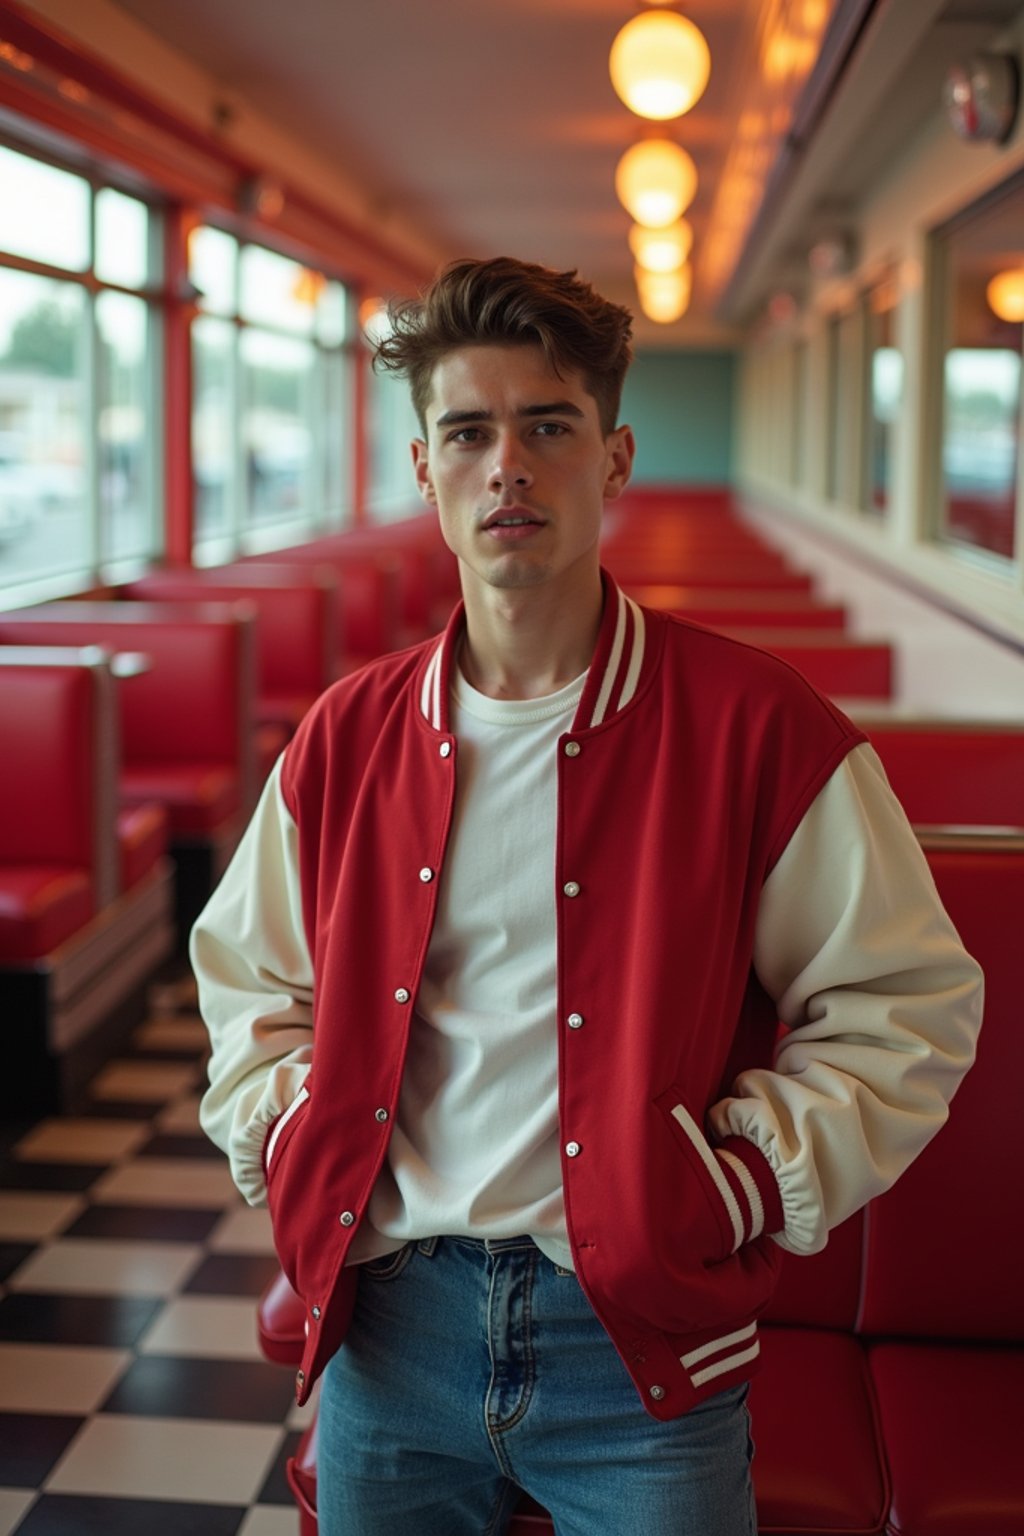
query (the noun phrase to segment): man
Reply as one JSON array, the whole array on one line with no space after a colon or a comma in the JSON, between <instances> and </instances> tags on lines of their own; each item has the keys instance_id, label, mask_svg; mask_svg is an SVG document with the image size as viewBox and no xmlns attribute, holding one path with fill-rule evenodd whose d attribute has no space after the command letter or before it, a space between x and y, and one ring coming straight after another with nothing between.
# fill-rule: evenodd
<instances>
[{"instance_id":1,"label":"man","mask_svg":"<svg viewBox=\"0 0 1024 1536\"><path fill-rule=\"evenodd\" d=\"M328 691L310 713L273 774L234 863L195 929L192 953L214 1048L202 1117L250 1201L269 1200L281 1262L308 1309L300 1401L324 1371L317 1474L321 1536L461 1536L502 1531L523 1488L551 1510L559 1536L747 1536L754 1531L745 1391L759 1352L756 1318L771 1296L783 1250L815 1252L835 1224L890 1184L937 1129L972 1054L980 1007L979 975L941 909L919 848L863 735L789 668L760 652L636 605L599 569L601 509L627 485L635 442L617 417L631 318L570 274L503 259L452 264L419 302L398 306L378 360L409 376L423 435L412 445L416 481L459 562L464 601L441 639L380 660Z\"/></svg>"}]
</instances>

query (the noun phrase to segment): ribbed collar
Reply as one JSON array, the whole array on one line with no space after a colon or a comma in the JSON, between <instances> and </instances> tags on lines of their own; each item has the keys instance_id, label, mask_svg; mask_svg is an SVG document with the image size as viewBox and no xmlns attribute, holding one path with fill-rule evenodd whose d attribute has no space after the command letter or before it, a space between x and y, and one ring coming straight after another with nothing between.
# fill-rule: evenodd
<instances>
[{"instance_id":1,"label":"ribbed collar","mask_svg":"<svg viewBox=\"0 0 1024 1536\"><path fill-rule=\"evenodd\" d=\"M619 588L607 572L601 570L604 604L598 640L572 728L577 731L595 728L624 710L637 693L650 647L648 629L643 610ZM449 734L451 669L465 622L464 605L459 602L442 636L429 653L418 676L419 704L422 715L435 730Z\"/></svg>"}]
</instances>

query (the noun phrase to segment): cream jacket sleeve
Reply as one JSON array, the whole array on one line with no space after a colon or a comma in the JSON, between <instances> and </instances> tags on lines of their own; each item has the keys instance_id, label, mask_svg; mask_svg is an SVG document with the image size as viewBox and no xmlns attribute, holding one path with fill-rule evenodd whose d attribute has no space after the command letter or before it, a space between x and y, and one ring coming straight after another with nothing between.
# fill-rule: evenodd
<instances>
[{"instance_id":1,"label":"cream jacket sleeve","mask_svg":"<svg viewBox=\"0 0 1024 1536\"><path fill-rule=\"evenodd\" d=\"M263 1149L269 1124L296 1100L309 1070L312 1054L313 969L302 922L296 827L281 794L281 760L270 775L252 819L223 878L193 929L189 953L198 984L200 1009L211 1037L210 1085L200 1104L202 1129L228 1154L235 1183L251 1205L265 1201Z\"/></svg>"},{"instance_id":2,"label":"cream jacket sleeve","mask_svg":"<svg viewBox=\"0 0 1024 1536\"><path fill-rule=\"evenodd\" d=\"M813 1253L824 1246L828 1230L891 1185L946 1120L949 1101L973 1059L982 1006L981 970L966 953L940 902L925 858L872 748L862 744L849 754L809 808L763 888L756 933L754 968L788 1029L777 1046L774 1069L741 1072L730 1095L711 1108L709 1122L715 1136L741 1135L756 1143L774 1171L782 1197L785 1227L775 1240L794 1253Z\"/></svg>"}]
</instances>

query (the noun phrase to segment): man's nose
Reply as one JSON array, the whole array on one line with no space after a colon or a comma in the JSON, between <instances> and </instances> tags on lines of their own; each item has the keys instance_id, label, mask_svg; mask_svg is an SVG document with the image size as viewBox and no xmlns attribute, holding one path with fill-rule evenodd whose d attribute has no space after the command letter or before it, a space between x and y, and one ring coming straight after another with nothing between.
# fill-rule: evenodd
<instances>
[{"instance_id":1,"label":"man's nose","mask_svg":"<svg viewBox=\"0 0 1024 1536\"><path fill-rule=\"evenodd\" d=\"M503 436L496 440L489 482L493 492L528 486L533 480L517 439Z\"/></svg>"}]
</instances>

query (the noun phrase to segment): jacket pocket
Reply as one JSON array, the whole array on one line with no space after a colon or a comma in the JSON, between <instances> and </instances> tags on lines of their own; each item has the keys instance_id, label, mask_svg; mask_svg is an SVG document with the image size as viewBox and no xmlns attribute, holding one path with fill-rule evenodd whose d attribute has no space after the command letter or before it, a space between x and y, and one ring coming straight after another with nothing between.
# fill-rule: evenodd
<instances>
[{"instance_id":1,"label":"jacket pocket","mask_svg":"<svg viewBox=\"0 0 1024 1536\"><path fill-rule=\"evenodd\" d=\"M714 1244L714 1251L701 1255L706 1263L716 1263L726 1259L740 1247L744 1238L744 1222L739 1203L720 1162L677 1085L673 1084L656 1098L655 1102L668 1124L677 1145L681 1148L713 1220L717 1240Z\"/></svg>"},{"instance_id":2,"label":"jacket pocket","mask_svg":"<svg viewBox=\"0 0 1024 1536\"><path fill-rule=\"evenodd\" d=\"M264 1148L264 1174L268 1184L273 1173L278 1167L284 1150L294 1133L310 1098L309 1088L304 1085L291 1103L270 1125Z\"/></svg>"}]
</instances>

